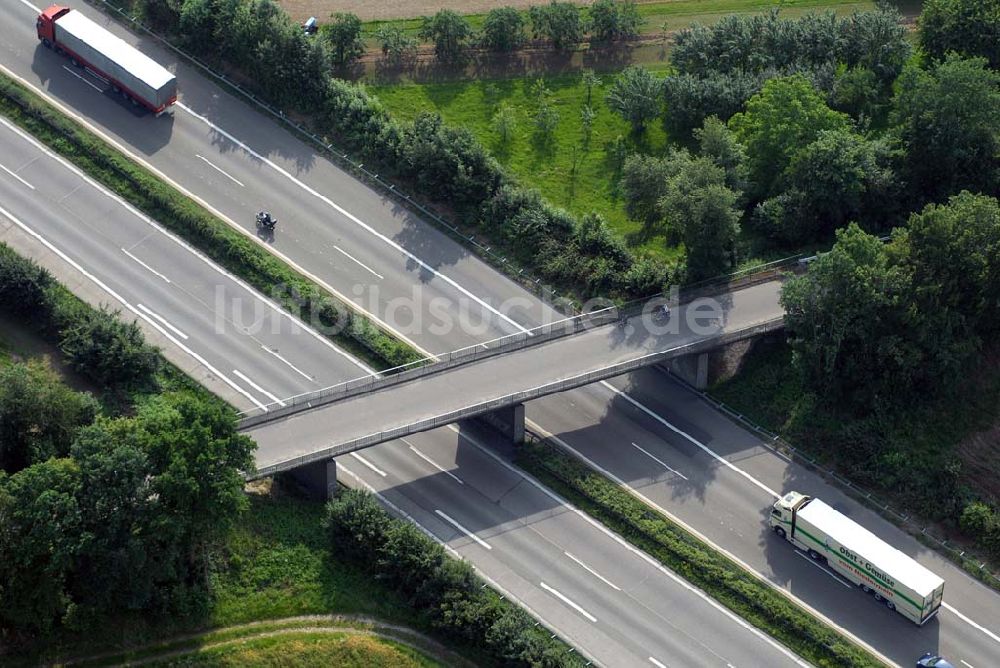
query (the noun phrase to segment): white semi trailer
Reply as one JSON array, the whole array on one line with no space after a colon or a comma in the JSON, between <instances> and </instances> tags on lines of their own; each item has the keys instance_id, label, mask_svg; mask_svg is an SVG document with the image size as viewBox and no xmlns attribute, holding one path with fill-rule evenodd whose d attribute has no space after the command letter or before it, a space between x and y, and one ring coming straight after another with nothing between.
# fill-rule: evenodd
<instances>
[{"instance_id":1,"label":"white semi trailer","mask_svg":"<svg viewBox=\"0 0 1000 668\"><path fill-rule=\"evenodd\" d=\"M891 609L921 626L937 613L942 602L944 581L929 570L821 500L795 492L788 492L774 504L768 521L775 533L808 553L813 559L826 561L829 566Z\"/></svg>"}]
</instances>

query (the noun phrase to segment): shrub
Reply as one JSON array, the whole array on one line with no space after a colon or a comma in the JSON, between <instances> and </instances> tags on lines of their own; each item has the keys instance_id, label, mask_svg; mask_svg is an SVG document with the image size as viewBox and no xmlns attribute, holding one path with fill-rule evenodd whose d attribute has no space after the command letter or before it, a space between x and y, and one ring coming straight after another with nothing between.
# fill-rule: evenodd
<instances>
[{"instance_id":1,"label":"shrub","mask_svg":"<svg viewBox=\"0 0 1000 668\"><path fill-rule=\"evenodd\" d=\"M518 49L523 45L525 40L524 19L521 13L513 7L502 7L491 9L486 15L478 44L483 48L494 51L508 52Z\"/></svg>"},{"instance_id":2,"label":"shrub","mask_svg":"<svg viewBox=\"0 0 1000 668\"><path fill-rule=\"evenodd\" d=\"M610 41L631 39L638 36L639 30L644 21L640 16L635 2L631 0L596 0L589 6L589 13L593 38L599 41Z\"/></svg>"},{"instance_id":3,"label":"shrub","mask_svg":"<svg viewBox=\"0 0 1000 668\"><path fill-rule=\"evenodd\" d=\"M579 7L571 2L560 2L553 0L547 5L534 6L529 9L529 15L532 25L535 38L549 38L556 49L566 49L574 46L582 41L587 27Z\"/></svg>"}]
</instances>

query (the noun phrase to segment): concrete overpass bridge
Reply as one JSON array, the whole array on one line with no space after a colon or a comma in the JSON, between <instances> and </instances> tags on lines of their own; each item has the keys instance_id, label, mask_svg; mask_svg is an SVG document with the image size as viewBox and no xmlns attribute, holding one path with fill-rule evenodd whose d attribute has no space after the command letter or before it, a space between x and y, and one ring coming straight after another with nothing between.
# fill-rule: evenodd
<instances>
[{"instance_id":1,"label":"concrete overpass bridge","mask_svg":"<svg viewBox=\"0 0 1000 668\"><path fill-rule=\"evenodd\" d=\"M670 318L654 318L648 308L621 321L613 311L553 324L529 336L518 335L444 356L441 362L382 377L365 377L310 394L290 398L244 417L239 428L258 442L256 478L330 461L333 457L469 418L485 416L517 440L523 436L523 403L546 395L569 390L647 366L684 357L701 363L709 350L782 328L784 312L779 302L781 280L768 281L673 307Z\"/></svg>"}]
</instances>

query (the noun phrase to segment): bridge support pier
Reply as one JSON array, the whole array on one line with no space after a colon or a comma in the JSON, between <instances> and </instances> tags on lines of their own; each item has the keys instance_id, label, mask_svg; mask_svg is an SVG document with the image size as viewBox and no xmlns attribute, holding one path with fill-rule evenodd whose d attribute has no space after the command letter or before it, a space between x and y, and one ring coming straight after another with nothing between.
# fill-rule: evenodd
<instances>
[{"instance_id":1,"label":"bridge support pier","mask_svg":"<svg viewBox=\"0 0 1000 668\"><path fill-rule=\"evenodd\" d=\"M288 476L312 498L323 500L332 499L337 490L337 462L333 459L319 461L305 465L287 472Z\"/></svg>"},{"instance_id":2,"label":"bridge support pier","mask_svg":"<svg viewBox=\"0 0 1000 668\"><path fill-rule=\"evenodd\" d=\"M707 390L709 379L709 352L695 354L683 356L669 360L665 365L669 372L677 376L698 390Z\"/></svg>"},{"instance_id":3,"label":"bridge support pier","mask_svg":"<svg viewBox=\"0 0 1000 668\"><path fill-rule=\"evenodd\" d=\"M497 430L511 439L514 444L523 444L525 437L525 415L524 404L519 403L478 416L476 419Z\"/></svg>"}]
</instances>

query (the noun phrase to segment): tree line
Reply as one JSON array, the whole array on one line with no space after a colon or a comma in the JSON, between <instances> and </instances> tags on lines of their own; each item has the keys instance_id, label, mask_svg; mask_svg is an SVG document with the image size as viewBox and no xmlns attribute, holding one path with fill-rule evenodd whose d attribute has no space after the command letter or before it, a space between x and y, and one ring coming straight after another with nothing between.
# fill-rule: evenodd
<instances>
[{"instance_id":1,"label":"tree line","mask_svg":"<svg viewBox=\"0 0 1000 668\"><path fill-rule=\"evenodd\" d=\"M59 345L71 367L110 393L111 403L68 389L50 369L37 362L0 364L0 601L0 638L7 647L42 638L62 629L84 631L116 614L142 611L188 615L201 611L206 602L205 566L219 537L244 506L242 471L252 468L252 441L235 433L235 414L221 403L190 391L158 392L156 373L162 363L134 323L123 323L109 311L92 309L78 301L39 267L0 244L0 313L6 318L16 318Z\"/></svg>"},{"instance_id":2,"label":"tree line","mask_svg":"<svg viewBox=\"0 0 1000 668\"><path fill-rule=\"evenodd\" d=\"M651 260L634 256L600 216L590 215L581 220L549 204L535 190L518 185L468 130L447 126L437 114L423 113L411 123L398 121L362 86L332 77L323 41L310 39L272 0L171 0L166 3L137 0L145 15L195 54L220 64L239 67L274 104L311 115L316 128L329 140L351 149L368 164L378 164L380 173L411 185L422 197L444 204L468 225L488 232L518 264L540 277L585 297L597 295L648 295L658 290L677 270Z\"/></svg>"},{"instance_id":3,"label":"tree line","mask_svg":"<svg viewBox=\"0 0 1000 668\"><path fill-rule=\"evenodd\" d=\"M538 626L529 614L509 601L501 598L478 577L469 563L447 555L443 547L426 535L412 523L391 517L370 493L359 490L346 490L327 505L325 522L332 552L357 564L373 576L387 583L408 599L414 608L425 611L433 627L446 638L462 644L476 646L498 665L555 668L566 666L582 666L584 662L576 653Z\"/></svg>"}]
</instances>

